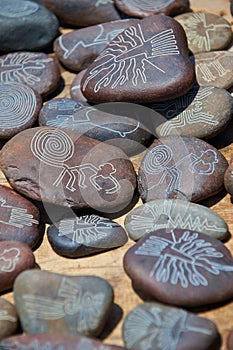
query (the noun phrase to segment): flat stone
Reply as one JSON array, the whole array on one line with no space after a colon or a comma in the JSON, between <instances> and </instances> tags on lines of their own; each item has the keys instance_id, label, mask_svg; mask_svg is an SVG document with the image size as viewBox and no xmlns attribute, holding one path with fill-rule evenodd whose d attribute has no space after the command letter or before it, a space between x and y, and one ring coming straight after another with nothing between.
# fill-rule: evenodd
<instances>
[{"instance_id":1,"label":"flat stone","mask_svg":"<svg viewBox=\"0 0 233 350\"><path fill-rule=\"evenodd\" d=\"M226 248L222 242L204 234L193 231L178 229L169 230L165 229L161 229L148 234L143 237L132 247L127 251L124 257L124 269L134 284L143 294L166 304L186 307L190 308L219 303L232 298L233 294L232 282L233 266L233 260L230 251Z\"/></svg>"},{"instance_id":2,"label":"flat stone","mask_svg":"<svg viewBox=\"0 0 233 350\"><path fill-rule=\"evenodd\" d=\"M191 63L188 54L188 50L186 36L182 27L177 21L170 17L162 15L154 15L141 20L136 24L129 27L110 42L107 46L96 59L88 68L82 79L81 88L84 95L88 100L96 103L116 101L144 103L151 103L176 97L184 94L191 88L194 82L194 68Z\"/></svg>"},{"instance_id":3,"label":"flat stone","mask_svg":"<svg viewBox=\"0 0 233 350\"><path fill-rule=\"evenodd\" d=\"M87 102L87 100L85 96L83 94L81 90L81 81L86 71L86 69L85 69L76 74L76 75L71 84L70 90L70 94L72 98L73 99L77 101L83 102Z\"/></svg>"},{"instance_id":4,"label":"flat stone","mask_svg":"<svg viewBox=\"0 0 233 350\"><path fill-rule=\"evenodd\" d=\"M217 50L221 50L227 47L231 43L232 39L232 32L231 25L224 17L214 14L206 12L194 12L192 13L186 13L176 16L175 18L183 27L187 36L188 44L190 51L194 54L202 52L207 52Z\"/></svg>"},{"instance_id":5,"label":"flat stone","mask_svg":"<svg viewBox=\"0 0 233 350\"><path fill-rule=\"evenodd\" d=\"M100 341L87 337L77 335L69 334L55 334L57 335L49 334L24 334L10 337L0 342L0 349L3 350L18 350L22 349L41 350L104 350L126 350L125 348L108 344L104 344Z\"/></svg>"},{"instance_id":6,"label":"flat stone","mask_svg":"<svg viewBox=\"0 0 233 350\"><path fill-rule=\"evenodd\" d=\"M156 140L149 148L140 165L138 175L138 186L140 195L143 201L146 202L156 199L170 199L174 198L183 199L196 202L214 195L223 189L224 174L228 166L228 162L221 152L206 142L197 138L185 136L167 136Z\"/></svg>"},{"instance_id":7,"label":"flat stone","mask_svg":"<svg viewBox=\"0 0 233 350\"><path fill-rule=\"evenodd\" d=\"M190 57L191 63L192 61L195 67L196 79L199 85L204 86L213 86L221 88L228 89L233 86L233 52L229 51L211 51L213 52L200 53Z\"/></svg>"},{"instance_id":8,"label":"flat stone","mask_svg":"<svg viewBox=\"0 0 233 350\"><path fill-rule=\"evenodd\" d=\"M0 292L5 291L12 288L16 278L21 272L25 270L34 268L35 264L35 260L34 255L29 247L25 244L20 242L14 241L1 241L0 244Z\"/></svg>"},{"instance_id":9,"label":"flat stone","mask_svg":"<svg viewBox=\"0 0 233 350\"><path fill-rule=\"evenodd\" d=\"M1 216L0 225L0 241L11 240L15 241L19 241L26 244L32 248L37 244L43 234L44 229L44 225L40 223L40 213L38 208L31 202L13 190L6 186L0 185L0 218Z\"/></svg>"},{"instance_id":10,"label":"flat stone","mask_svg":"<svg viewBox=\"0 0 233 350\"><path fill-rule=\"evenodd\" d=\"M187 94L172 100L159 103L153 105L152 108L164 116L168 120L160 124L156 129L156 133L158 137L173 135L177 135L192 136L205 139L211 138L221 132L228 124L233 114L233 100L231 94L224 89L217 88L213 86L202 87L195 86L194 88L189 90Z\"/></svg>"},{"instance_id":11,"label":"flat stone","mask_svg":"<svg viewBox=\"0 0 233 350\"><path fill-rule=\"evenodd\" d=\"M0 298L0 338L1 340L14 334L17 333L19 324L18 316L14 305L5 299L4 298Z\"/></svg>"},{"instance_id":12,"label":"flat stone","mask_svg":"<svg viewBox=\"0 0 233 350\"><path fill-rule=\"evenodd\" d=\"M79 334L91 336L98 336L104 328L113 304L113 292L112 288L108 282L101 278L93 276L68 276L40 270L28 270L20 275L15 282L14 287L14 297L17 310L23 330L27 333L53 333L62 334L66 333Z\"/></svg>"},{"instance_id":13,"label":"flat stone","mask_svg":"<svg viewBox=\"0 0 233 350\"><path fill-rule=\"evenodd\" d=\"M198 316L180 308L176 308L155 302L147 303L149 302L140 305L133 309L126 317L123 324L123 338L127 349L136 350L140 350L151 349L155 350L170 349L168 348L179 350L187 349L192 350L210 350L220 350L221 338L216 325L209 319Z\"/></svg>"},{"instance_id":14,"label":"flat stone","mask_svg":"<svg viewBox=\"0 0 233 350\"><path fill-rule=\"evenodd\" d=\"M85 28L74 30L68 33L60 35L54 42L54 51L59 60L65 66L72 71L78 72L88 67L107 45L114 38L125 29L130 26L139 22L135 19L125 19L123 20L118 20L87 27Z\"/></svg>"},{"instance_id":15,"label":"flat stone","mask_svg":"<svg viewBox=\"0 0 233 350\"><path fill-rule=\"evenodd\" d=\"M173 16L185 12L189 9L189 1L187 0L131 0L115 0L116 7L120 10L130 16L140 17L141 18L153 15L162 13L168 16Z\"/></svg>"},{"instance_id":16,"label":"flat stone","mask_svg":"<svg viewBox=\"0 0 233 350\"><path fill-rule=\"evenodd\" d=\"M59 86L61 74L57 61L53 58L46 54L41 52L17 52L13 53L10 53L6 55L0 56L0 83L4 83L15 82L22 83L30 86L42 96L46 96L55 90Z\"/></svg>"},{"instance_id":17,"label":"flat stone","mask_svg":"<svg viewBox=\"0 0 233 350\"><path fill-rule=\"evenodd\" d=\"M34 90L30 87L24 84L18 83L8 82L10 83L0 83L0 94L1 98L0 103L0 117L1 121L0 128L0 138L5 139L10 138L18 133L23 130L29 128L34 124L37 119L38 114L40 109L42 105L42 100L40 95Z\"/></svg>"},{"instance_id":18,"label":"flat stone","mask_svg":"<svg viewBox=\"0 0 233 350\"><path fill-rule=\"evenodd\" d=\"M55 15L43 6L34 2L26 0L14 1L16 0L1 0L0 19L0 30L1 34L0 41L0 51L5 52L19 51L23 50L28 51L38 50L49 46L55 38L58 33L59 23Z\"/></svg>"},{"instance_id":19,"label":"flat stone","mask_svg":"<svg viewBox=\"0 0 233 350\"><path fill-rule=\"evenodd\" d=\"M228 233L228 228L227 224L222 217L209 208L201 205L181 200L167 199L161 199L151 201L135 208L129 213L127 215L125 219L125 227L131 239L138 240L146 234L161 229L169 229L178 228L201 232L217 239L224 239Z\"/></svg>"},{"instance_id":20,"label":"flat stone","mask_svg":"<svg viewBox=\"0 0 233 350\"><path fill-rule=\"evenodd\" d=\"M225 174L224 175L224 184L226 191L232 195L233 195L233 156L230 160L229 165L226 170Z\"/></svg>"}]
</instances>

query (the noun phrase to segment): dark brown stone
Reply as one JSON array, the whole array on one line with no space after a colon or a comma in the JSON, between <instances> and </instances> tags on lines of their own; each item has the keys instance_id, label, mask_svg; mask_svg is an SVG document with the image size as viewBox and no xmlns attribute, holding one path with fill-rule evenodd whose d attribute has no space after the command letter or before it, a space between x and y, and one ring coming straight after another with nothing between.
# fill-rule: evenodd
<instances>
[{"instance_id":1,"label":"dark brown stone","mask_svg":"<svg viewBox=\"0 0 233 350\"><path fill-rule=\"evenodd\" d=\"M18 316L16 311L15 306L8 301L2 298L0 298L0 338L1 340L14 334L17 333L18 328L19 324Z\"/></svg>"},{"instance_id":2,"label":"dark brown stone","mask_svg":"<svg viewBox=\"0 0 233 350\"><path fill-rule=\"evenodd\" d=\"M71 84L70 92L71 98L77 101L83 102L87 102L87 100L85 96L83 94L81 90L81 81L86 71L86 69L84 69L76 75Z\"/></svg>"},{"instance_id":3,"label":"dark brown stone","mask_svg":"<svg viewBox=\"0 0 233 350\"><path fill-rule=\"evenodd\" d=\"M124 257L124 267L126 272L141 292L154 299L168 304L187 307L191 308L206 305L219 303L232 298L233 294L232 276L233 270L233 260L230 251L225 247L223 243L215 239L204 234L193 231L177 229L171 230L164 229L155 231L144 236L131 248L127 252Z\"/></svg>"},{"instance_id":4,"label":"dark brown stone","mask_svg":"<svg viewBox=\"0 0 233 350\"><path fill-rule=\"evenodd\" d=\"M227 168L225 173L224 176L224 184L226 191L232 195L233 195L233 157L232 157L229 164L228 168Z\"/></svg>"},{"instance_id":5,"label":"dark brown stone","mask_svg":"<svg viewBox=\"0 0 233 350\"><path fill-rule=\"evenodd\" d=\"M196 202L214 195L223 189L224 174L228 166L228 162L221 152L206 142L197 138L185 136L168 136L156 140L149 148L141 163L138 175L138 180L139 192L144 202L147 202L156 199L178 198Z\"/></svg>"},{"instance_id":6,"label":"dark brown stone","mask_svg":"<svg viewBox=\"0 0 233 350\"><path fill-rule=\"evenodd\" d=\"M118 101L142 103L151 103L163 100L174 98L184 94L191 88L194 82L194 68L191 63L188 54L187 42L185 33L181 25L172 18L164 15L154 15L141 20L136 24L129 27L115 38L111 42L88 68L82 79L81 86L82 91L85 97L90 101L98 103L103 102Z\"/></svg>"}]
</instances>

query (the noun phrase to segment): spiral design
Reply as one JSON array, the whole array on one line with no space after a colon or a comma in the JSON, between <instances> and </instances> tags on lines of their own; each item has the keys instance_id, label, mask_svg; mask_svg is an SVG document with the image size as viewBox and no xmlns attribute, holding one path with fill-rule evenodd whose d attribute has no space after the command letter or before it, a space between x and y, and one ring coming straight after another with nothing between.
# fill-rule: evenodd
<instances>
[{"instance_id":1,"label":"spiral design","mask_svg":"<svg viewBox=\"0 0 233 350\"><path fill-rule=\"evenodd\" d=\"M0 129L7 129L18 128L23 126L27 124L34 116L36 111L37 105L36 95L32 89L26 85L14 83L2 83L0 86Z\"/></svg>"},{"instance_id":2,"label":"spiral design","mask_svg":"<svg viewBox=\"0 0 233 350\"><path fill-rule=\"evenodd\" d=\"M163 171L164 169L167 165L172 159L173 155L172 151L170 147L166 145L159 145L155 147L147 154L147 155L145 159L144 166L145 172L146 172L150 174L157 174Z\"/></svg>"},{"instance_id":3,"label":"spiral design","mask_svg":"<svg viewBox=\"0 0 233 350\"><path fill-rule=\"evenodd\" d=\"M131 3L133 6L137 6L140 9L150 11L157 11L167 6L173 2L173 0L162 0L164 1L158 0L127 0L127 3Z\"/></svg>"},{"instance_id":4,"label":"spiral design","mask_svg":"<svg viewBox=\"0 0 233 350\"><path fill-rule=\"evenodd\" d=\"M31 142L31 150L34 156L44 163L51 166L58 167L62 167L64 163L72 157L74 153L74 144L72 140L65 132L60 129L42 128L36 132Z\"/></svg>"}]
</instances>

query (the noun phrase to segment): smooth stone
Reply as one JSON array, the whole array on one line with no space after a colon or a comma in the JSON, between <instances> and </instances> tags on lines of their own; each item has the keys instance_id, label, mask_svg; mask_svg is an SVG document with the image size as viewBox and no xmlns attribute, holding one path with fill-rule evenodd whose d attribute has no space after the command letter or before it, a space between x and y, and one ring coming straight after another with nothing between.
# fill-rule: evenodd
<instances>
[{"instance_id":1,"label":"smooth stone","mask_svg":"<svg viewBox=\"0 0 233 350\"><path fill-rule=\"evenodd\" d=\"M26 130L17 135L5 144L0 153L0 159L1 169L13 188L30 198L47 203L78 209L89 208L110 212L123 210L132 200L136 186L136 176L134 168L131 162L124 152L116 147L104 144L84 136L79 136L75 133L62 129L50 127L39 127Z\"/></svg>"},{"instance_id":2,"label":"smooth stone","mask_svg":"<svg viewBox=\"0 0 233 350\"><path fill-rule=\"evenodd\" d=\"M69 334L48 334L28 334L13 336L6 339L0 342L0 350L21 350L25 349L36 350L127 350L124 348L119 346L104 344L96 339L77 335Z\"/></svg>"},{"instance_id":3,"label":"smooth stone","mask_svg":"<svg viewBox=\"0 0 233 350\"><path fill-rule=\"evenodd\" d=\"M59 255L71 258L77 258L102 252L122 246L129 240L123 227L109 219L92 214L93 215L86 215L78 217L64 219L48 227L47 234L49 242L55 252Z\"/></svg>"},{"instance_id":4,"label":"smooth stone","mask_svg":"<svg viewBox=\"0 0 233 350\"><path fill-rule=\"evenodd\" d=\"M202 87L195 86L193 89L189 90L187 94L172 100L159 103L153 105L152 108L164 116L168 120L160 124L156 129L156 135L160 137L172 135L176 135L191 136L206 139L213 137L222 131L228 124L233 114L233 99L230 93L224 89L222 89L212 86Z\"/></svg>"},{"instance_id":5,"label":"smooth stone","mask_svg":"<svg viewBox=\"0 0 233 350\"><path fill-rule=\"evenodd\" d=\"M7 139L12 137L24 129L31 128L36 121L42 104L42 99L40 95L34 90L30 87L26 85L21 83L16 83L10 82L8 83L0 83L0 121L1 119L0 128L0 138Z\"/></svg>"},{"instance_id":6,"label":"smooth stone","mask_svg":"<svg viewBox=\"0 0 233 350\"><path fill-rule=\"evenodd\" d=\"M189 1L187 0L130 0L115 0L115 4L119 10L130 16L141 17L141 18L149 16L156 14L164 14L168 16L173 16L185 12L189 10Z\"/></svg>"},{"instance_id":7,"label":"smooth stone","mask_svg":"<svg viewBox=\"0 0 233 350\"><path fill-rule=\"evenodd\" d=\"M228 89L233 86L233 52L227 51L211 51L213 52L200 53L190 57L191 62L193 62L195 69L197 83L201 86L213 86L221 88Z\"/></svg>"},{"instance_id":8,"label":"smooth stone","mask_svg":"<svg viewBox=\"0 0 233 350\"><path fill-rule=\"evenodd\" d=\"M233 284L232 280L233 268L233 260L230 251L226 248L222 242L206 235L195 231L176 229L171 230L161 229L148 234L143 237L132 247L127 251L124 257L124 267L125 271L135 285L139 287L140 291L155 300L168 304L190 308L215 304L231 299L233 295Z\"/></svg>"},{"instance_id":9,"label":"smooth stone","mask_svg":"<svg viewBox=\"0 0 233 350\"><path fill-rule=\"evenodd\" d=\"M167 349L182 350L186 349L191 350L220 350L221 336L215 323L208 319L203 317L200 317L183 309L169 306L155 302L146 302L136 307L129 313L127 315L123 323L123 339L127 349L134 350L142 350L149 349L158 350Z\"/></svg>"},{"instance_id":10,"label":"smooth stone","mask_svg":"<svg viewBox=\"0 0 233 350\"><path fill-rule=\"evenodd\" d=\"M86 71L86 69L85 69L76 74L76 75L71 84L70 91L71 98L77 101L83 102L87 102L87 100L85 96L83 94L81 90L81 81Z\"/></svg>"},{"instance_id":11,"label":"smooth stone","mask_svg":"<svg viewBox=\"0 0 233 350\"><path fill-rule=\"evenodd\" d=\"M26 0L14 1L16 0L1 0L0 17L0 30L1 34L0 41L0 51L5 52L19 51L23 50L28 51L39 50L48 47L53 41L58 33L59 25L58 20L54 14L43 6L34 2Z\"/></svg>"},{"instance_id":12,"label":"smooth stone","mask_svg":"<svg viewBox=\"0 0 233 350\"><path fill-rule=\"evenodd\" d=\"M40 52L17 52L13 53L10 53L6 55L0 56L0 83L4 83L15 82L22 83L30 86L42 96L46 96L51 93L59 86L60 80L61 75L60 70L58 63L55 59L44 53Z\"/></svg>"},{"instance_id":13,"label":"smooth stone","mask_svg":"<svg viewBox=\"0 0 233 350\"><path fill-rule=\"evenodd\" d=\"M19 242L15 241L1 241L0 244L0 292L5 291L12 288L15 280L17 276L23 272L24 270L31 269L35 267L35 258L33 253L29 246L24 243Z\"/></svg>"},{"instance_id":14,"label":"smooth stone","mask_svg":"<svg viewBox=\"0 0 233 350\"><path fill-rule=\"evenodd\" d=\"M54 42L53 48L56 55L60 62L70 70L77 72L87 68L103 50L107 45L113 39L120 33L130 26L139 22L135 19L125 19L123 20L118 20L84 28L80 29L74 30L68 33L60 35Z\"/></svg>"},{"instance_id":15,"label":"smooth stone","mask_svg":"<svg viewBox=\"0 0 233 350\"><path fill-rule=\"evenodd\" d=\"M231 42L233 37L232 34L231 24L223 17L212 13L195 12L191 13L187 13L179 15L174 17L183 27L187 36L188 44L190 51L194 54L202 52L206 52L225 49Z\"/></svg>"},{"instance_id":16,"label":"smooth stone","mask_svg":"<svg viewBox=\"0 0 233 350\"><path fill-rule=\"evenodd\" d=\"M224 174L228 166L228 162L221 152L206 142L197 138L185 136L167 136L156 140L149 148L140 165L138 175L138 187L141 198L145 203L155 199L183 199L196 202L214 195L221 191L224 187Z\"/></svg>"},{"instance_id":17,"label":"smooth stone","mask_svg":"<svg viewBox=\"0 0 233 350\"><path fill-rule=\"evenodd\" d=\"M105 280L99 277L91 276L68 276L41 270L29 270L19 275L14 284L14 294L15 304L24 333L55 333L62 334L67 333L76 334L80 334L88 336L98 336L104 328L112 308L113 304L113 290L110 284Z\"/></svg>"},{"instance_id":18,"label":"smooth stone","mask_svg":"<svg viewBox=\"0 0 233 350\"><path fill-rule=\"evenodd\" d=\"M227 345L226 343L227 347L227 350L233 350L233 329L231 329L228 334L227 339Z\"/></svg>"},{"instance_id":19,"label":"smooth stone","mask_svg":"<svg viewBox=\"0 0 233 350\"><path fill-rule=\"evenodd\" d=\"M233 157L231 157L229 164L224 175L224 186L227 192L231 195L233 195Z\"/></svg>"},{"instance_id":20,"label":"smooth stone","mask_svg":"<svg viewBox=\"0 0 233 350\"><path fill-rule=\"evenodd\" d=\"M44 230L44 225L40 221L40 212L38 208L31 202L13 190L6 186L0 185L0 241L6 241L4 240L15 241L19 241L26 244L32 248L39 242Z\"/></svg>"},{"instance_id":21,"label":"smooth stone","mask_svg":"<svg viewBox=\"0 0 233 350\"><path fill-rule=\"evenodd\" d=\"M14 305L5 299L4 298L0 298L0 340L1 340L14 334L17 333L19 324L18 316Z\"/></svg>"},{"instance_id":22,"label":"smooth stone","mask_svg":"<svg viewBox=\"0 0 233 350\"><path fill-rule=\"evenodd\" d=\"M222 217L209 208L198 204L188 202L183 200L165 199L154 200L137 207L127 214L124 224L130 238L134 240L138 240L146 234L161 229L170 229L177 228L191 230L200 232L217 239L224 239L228 233L228 226Z\"/></svg>"},{"instance_id":23,"label":"smooth stone","mask_svg":"<svg viewBox=\"0 0 233 350\"><path fill-rule=\"evenodd\" d=\"M81 81L81 89L85 97L90 101L98 103L103 102L113 102L120 101L124 102L151 103L163 100L174 98L184 94L192 87L195 79L194 72L194 68L189 59L187 42L185 33L182 27L177 21L170 17L163 15L154 15L141 20L135 25L129 27L115 38L110 43L87 69Z\"/></svg>"}]
</instances>

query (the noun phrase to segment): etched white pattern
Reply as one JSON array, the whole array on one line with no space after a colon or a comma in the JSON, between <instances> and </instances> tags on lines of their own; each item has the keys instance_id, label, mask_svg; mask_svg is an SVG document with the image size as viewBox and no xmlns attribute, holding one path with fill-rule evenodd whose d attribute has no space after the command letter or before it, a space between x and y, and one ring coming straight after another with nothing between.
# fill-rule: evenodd
<instances>
[{"instance_id":1,"label":"etched white pattern","mask_svg":"<svg viewBox=\"0 0 233 350\"><path fill-rule=\"evenodd\" d=\"M112 89L125 84L129 79L135 87L141 82L145 84L148 80L147 76L148 66L152 69L165 73L165 71L157 65L155 64L159 57L178 55L180 54L175 35L172 28L160 32L147 39L145 38L140 23L135 26L131 26L126 29L123 34L119 34L116 38L111 41L106 49L99 55L95 61L96 65L92 69L84 82L83 87L84 91L90 81L94 78L99 81L94 84L94 92L98 92L103 87L111 87Z\"/></svg>"},{"instance_id":2,"label":"etched white pattern","mask_svg":"<svg viewBox=\"0 0 233 350\"><path fill-rule=\"evenodd\" d=\"M203 80L204 79L207 83L213 82L219 77L224 77L226 74L231 72L231 70L224 67L220 61L220 59L221 59L228 56L228 54L218 53L214 53L213 57L201 58L201 61L197 60L196 64L195 65L197 74L200 73ZM232 55L229 56L232 57Z\"/></svg>"},{"instance_id":3,"label":"etched white pattern","mask_svg":"<svg viewBox=\"0 0 233 350\"><path fill-rule=\"evenodd\" d=\"M24 345L18 341L16 341L10 342L9 346L4 344L4 346L3 344L5 350L9 349L9 350L13 349L22 350L66 350L64 346L60 345L55 346L49 341L43 342L36 339L26 345ZM1 350L1 346L0 344L0 348Z\"/></svg>"},{"instance_id":4,"label":"etched white pattern","mask_svg":"<svg viewBox=\"0 0 233 350\"><path fill-rule=\"evenodd\" d=\"M67 99L61 99L57 100L51 101L48 104L48 109L57 112L55 116L51 117L49 116L50 119L46 121L46 125L49 126L61 126L65 128L65 127L69 125L68 121L71 121L73 117L71 117L72 114L78 111L79 111L85 107L82 103ZM73 128L72 128L73 131L75 129ZM71 129L70 127L68 128Z\"/></svg>"},{"instance_id":5,"label":"etched white pattern","mask_svg":"<svg viewBox=\"0 0 233 350\"><path fill-rule=\"evenodd\" d=\"M208 286L209 282L204 273L211 274L212 278L221 274L221 271L228 272L233 272L233 265L226 265L217 260L224 258L223 254L215 249L212 244L207 241L203 238L199 238L200 234L187 231L185 231L181 237L176 237L175 233L171 231L171 239L151 235L145 242L141 244L135 252L135 255L142 255L155 258L155 262L153 267L150 272L150 277L155 279L157 282L168 283L175 285L181 285L184 289L191 285L195 287L202 286Z\"/></svg>"},{"instance_id":6,"label":"etched white pattern","mask_svg":"<svg viewBox=\"0 0 233 350\"><path fill-rule=\"evenodd\" d=\"M36 97L32 89L24 84L10 83L0 83L0 119L1 117L0 129L12 129L12 127L16 128L20 127L24 125L30 121L36 110L37 104Z\"/></svg>"},{"instance_id":7,"label":"etched white pattern","mask_svg":"<svg viewBox=\"0 0 233 350\"><path fill-rule=\"evenodd\" d=\"M20 249L16 248L10 248L8 249L3 249L5 250L1 253L0 254L0 271L5 272L10 272L14 271L18 260L20 255Z\"/></svg>"},{"instance_id":8,"label":"etched white pattern","mask_svg":"<svg viewBox=\"0 0 233 350\"><path fill-rule=\"evenodd\" d=\"M68 181L66 178L66 189L72 192L79 190L74 186L77 179L78 187L83 189L88 188L88 183L98 191L104 190L106 194L112 194L118 192L121 187L117 179L112 175L116 173L116 168L110 163L106 163L102 164L97 167L91 163L87 163L72 167L65 164L74 154L74 144L71 138L62 130L43 127L35 133L31 141L31 151L35 157L47 165L54 167L61 168L61 172L53 184L55 187L59 186L66 175L68 175ZM103 188L101 183L107 180L112 184L107 188Z\"/></svg>"},{"instance_id":9,"label":"etched white pattern","mask_svg":"<svg viewBox=\"0 0 233 350\"><path fill-rule=\"evenodd\" d=\"M38 4L34 3L35 2L27 1L25 0L21 2L14 1L5 0L1 0L0 15L11 18L16 18L26 16L28 16L38 11L39 7Z\"/></svg>"},{"instance_id":10,"label":"etched white pattern","mask_svg":"<svg viewBox=\"0 0 233 350\"><path fill-rule=\"evenodd\" d=\"M27 209L16 207L9 205L6 204L6 200L2 198L0 198L0 224L3 224L16 227L21 229L25 226L31 226L34 224L38 225L39 223L37 220L33 219L33 215L27 213ZM1 236L1 231L0 234Z\"/></svg>"},{"instance_id":11,"label":"etched white pattern","mask_svg":"<svg viewBox=\"0 0 233 350\"><path fill-rule=\"evenodd\" d=\"M5 321L14 322L12 323L17 322L17 318L12 315L9 314L7 310L2 310L4 309L0 310L0 321Z\"/></svg>"},{"instance_id":12,"label":"etched white pattern","mask_svg":"<svg viewBox=\"0 0 233 350\"><path fill-rule=\"evenodd\" d=\"M163 9L167 6L171 4L174 0L134 0L121 0L120 3L126 3L128 7L130 5L138 8L142 10L153 11L153 10L156 11Z\"/></svg>"},{"instance_id":13,"label":"etched white pattern","mask_svg":"<svg viewBox=\"0 0 233 350\"><path fill-rule=\"evenodd\" d=\"M38 55L39 54L27 52L22 52L18 53L13 53L9 54L4 58L0 58L0 82L8 83L9 82L21 82L29 85L34 86L41 81L40 75L46 67L46 64L53 61L51 57L45 58L39 58Z\"/></svg>"},{"instance_id":14,"label":"etched white pattern","mask_svg":"<svg viewBox=\"0 0 233 350\"><path fill-rule=\"evenodd\" d=\"M97 7L103 5L109 4L113 4L115 2L112 0L96 0L95 7Z\"/></svg>"}]
</instances>

